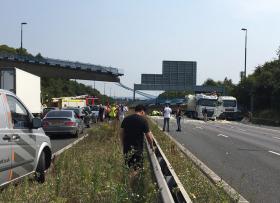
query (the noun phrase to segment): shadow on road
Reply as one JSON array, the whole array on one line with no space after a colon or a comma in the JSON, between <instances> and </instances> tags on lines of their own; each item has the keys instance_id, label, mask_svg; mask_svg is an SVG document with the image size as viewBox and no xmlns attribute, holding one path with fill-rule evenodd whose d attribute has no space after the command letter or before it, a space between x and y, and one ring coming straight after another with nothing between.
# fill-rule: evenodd
<instances>
[{"instance_id":1,"label":"shadow on road","mask_svg":"<svg viewBox=\"0 0 280 203\"><path fill-rule=\"evenodd\" d=\"M47 135L49 136L51 140L55 140L66 139L70 139L77 138L70 134L62 134L60 135Z\"/></svg>"}]
</instances>

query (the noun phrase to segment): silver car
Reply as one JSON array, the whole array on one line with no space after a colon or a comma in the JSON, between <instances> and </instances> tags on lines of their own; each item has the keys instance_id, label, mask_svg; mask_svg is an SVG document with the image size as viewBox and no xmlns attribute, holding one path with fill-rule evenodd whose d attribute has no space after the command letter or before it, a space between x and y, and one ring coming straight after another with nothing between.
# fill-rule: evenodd
<instances>
[{"instance_id":1,"label":"silver car","mask_svg":"<svg viewBox=\"0 0 280 203\"><path fill-rule=\"evenodd\" d=\"M0 187L6 184L30 174L35 173L35 177L38 182L44 182L45 178L45 174L44 171L50 166L52 153L51 152L51 145L49 137L45 135L44 131L41 127L41 119L32 117L33 116L17 96L8 91L0 89Z\"/></svg>"},{"instance_id":2,"label":"silver car","mask_svg":"<svg viewBox=\"0 0 280 203\"><path fill-rule=\"evenodd\" d=\"M83 133L84 126L83 124L83 120L79 118L78 117L73 110L53 110L49 112L48 112L44 118L43 121L43 128L46 134L52 135L65 134L70 134L76 137L81 133Z\"/></svg>"}]
</instances>

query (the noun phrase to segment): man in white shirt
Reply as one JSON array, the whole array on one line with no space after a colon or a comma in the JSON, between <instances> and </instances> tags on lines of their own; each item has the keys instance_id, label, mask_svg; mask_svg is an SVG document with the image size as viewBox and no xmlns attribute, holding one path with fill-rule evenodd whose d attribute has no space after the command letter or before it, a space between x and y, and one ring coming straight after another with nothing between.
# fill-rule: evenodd
<instances>
[{"instance_id":1,"label":"man in white shirt","mask_svg":"<svg viewBox=\"0 0 280 203\"><path fill-rule=\"evenodd\" d=\"M169 133L169 121L171 116L172 110L167 103L166 105L163 112L164 118L163 132L164 130L165 132L166 123L167 125L167 130Z\"/></svg>"}]
</instances>

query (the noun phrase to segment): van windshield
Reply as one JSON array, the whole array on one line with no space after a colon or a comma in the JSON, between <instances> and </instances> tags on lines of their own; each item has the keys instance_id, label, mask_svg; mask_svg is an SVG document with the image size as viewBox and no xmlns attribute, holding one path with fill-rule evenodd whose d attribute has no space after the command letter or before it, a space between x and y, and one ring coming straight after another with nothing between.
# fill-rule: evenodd
<instances>
[{"instance_id":1,"label":"van windshield","mask_svg":"<svg viewBox=\"0 0 280 203\"><path fill-rule=\"evenodd\" d=\"M217 100L213 99L201 99L198 101L198 105L204 106L215 107L217 104Z\"/></svg>"},{"instance_id":2,"label":"van windshield","mask_svg":"<svg viewBox=\"0 0 280 203\"><path fill-rule=\"evenodd\" d=\"M236 107L236 100L223 100L223 106L226 107Z\"/></svg>"}]
</instances>

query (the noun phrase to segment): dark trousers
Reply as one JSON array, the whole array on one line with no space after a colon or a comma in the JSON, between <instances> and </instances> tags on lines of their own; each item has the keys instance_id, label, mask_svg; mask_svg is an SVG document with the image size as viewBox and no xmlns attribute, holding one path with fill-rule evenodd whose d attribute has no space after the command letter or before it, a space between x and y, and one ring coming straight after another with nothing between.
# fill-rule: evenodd
<instances>
[{"instance_id":1,"label":"dark trousers","mask_svg":"<svg viewBox=\"0 0 280 203\"><path fill-rule=\"evenodd\" d=\"M129 146L125 146L123 150L125 160L125 164L130 168L134 168L132 169L137 170L143 168L144 159L143 156L143 151L141 150L137 150L133 149L133 146L127 147Z\"/></svg>"},{"instance_id":2,"label":"dark trousers","mask_svg":"<svg viewBox=\"0 0 280 203\"><path fill-rule=\"evenodd\" d=\"M176 129L179 131L181 131L181 125L180 120L181 122L181 117L177 117L176 119L178 128Z\"/></svg>"},{"instance_id":3,"label":"dark trousers","mask_svg":"<svg viewBox=\"0 0 280 203\"><path fill-rule=\"evenodd\" d=\"M164 118L163 132L164 130L165 132L165 128L167 124L167 130L169 133L169 122L170 118Z\"/></svg>"}]
</instances>

